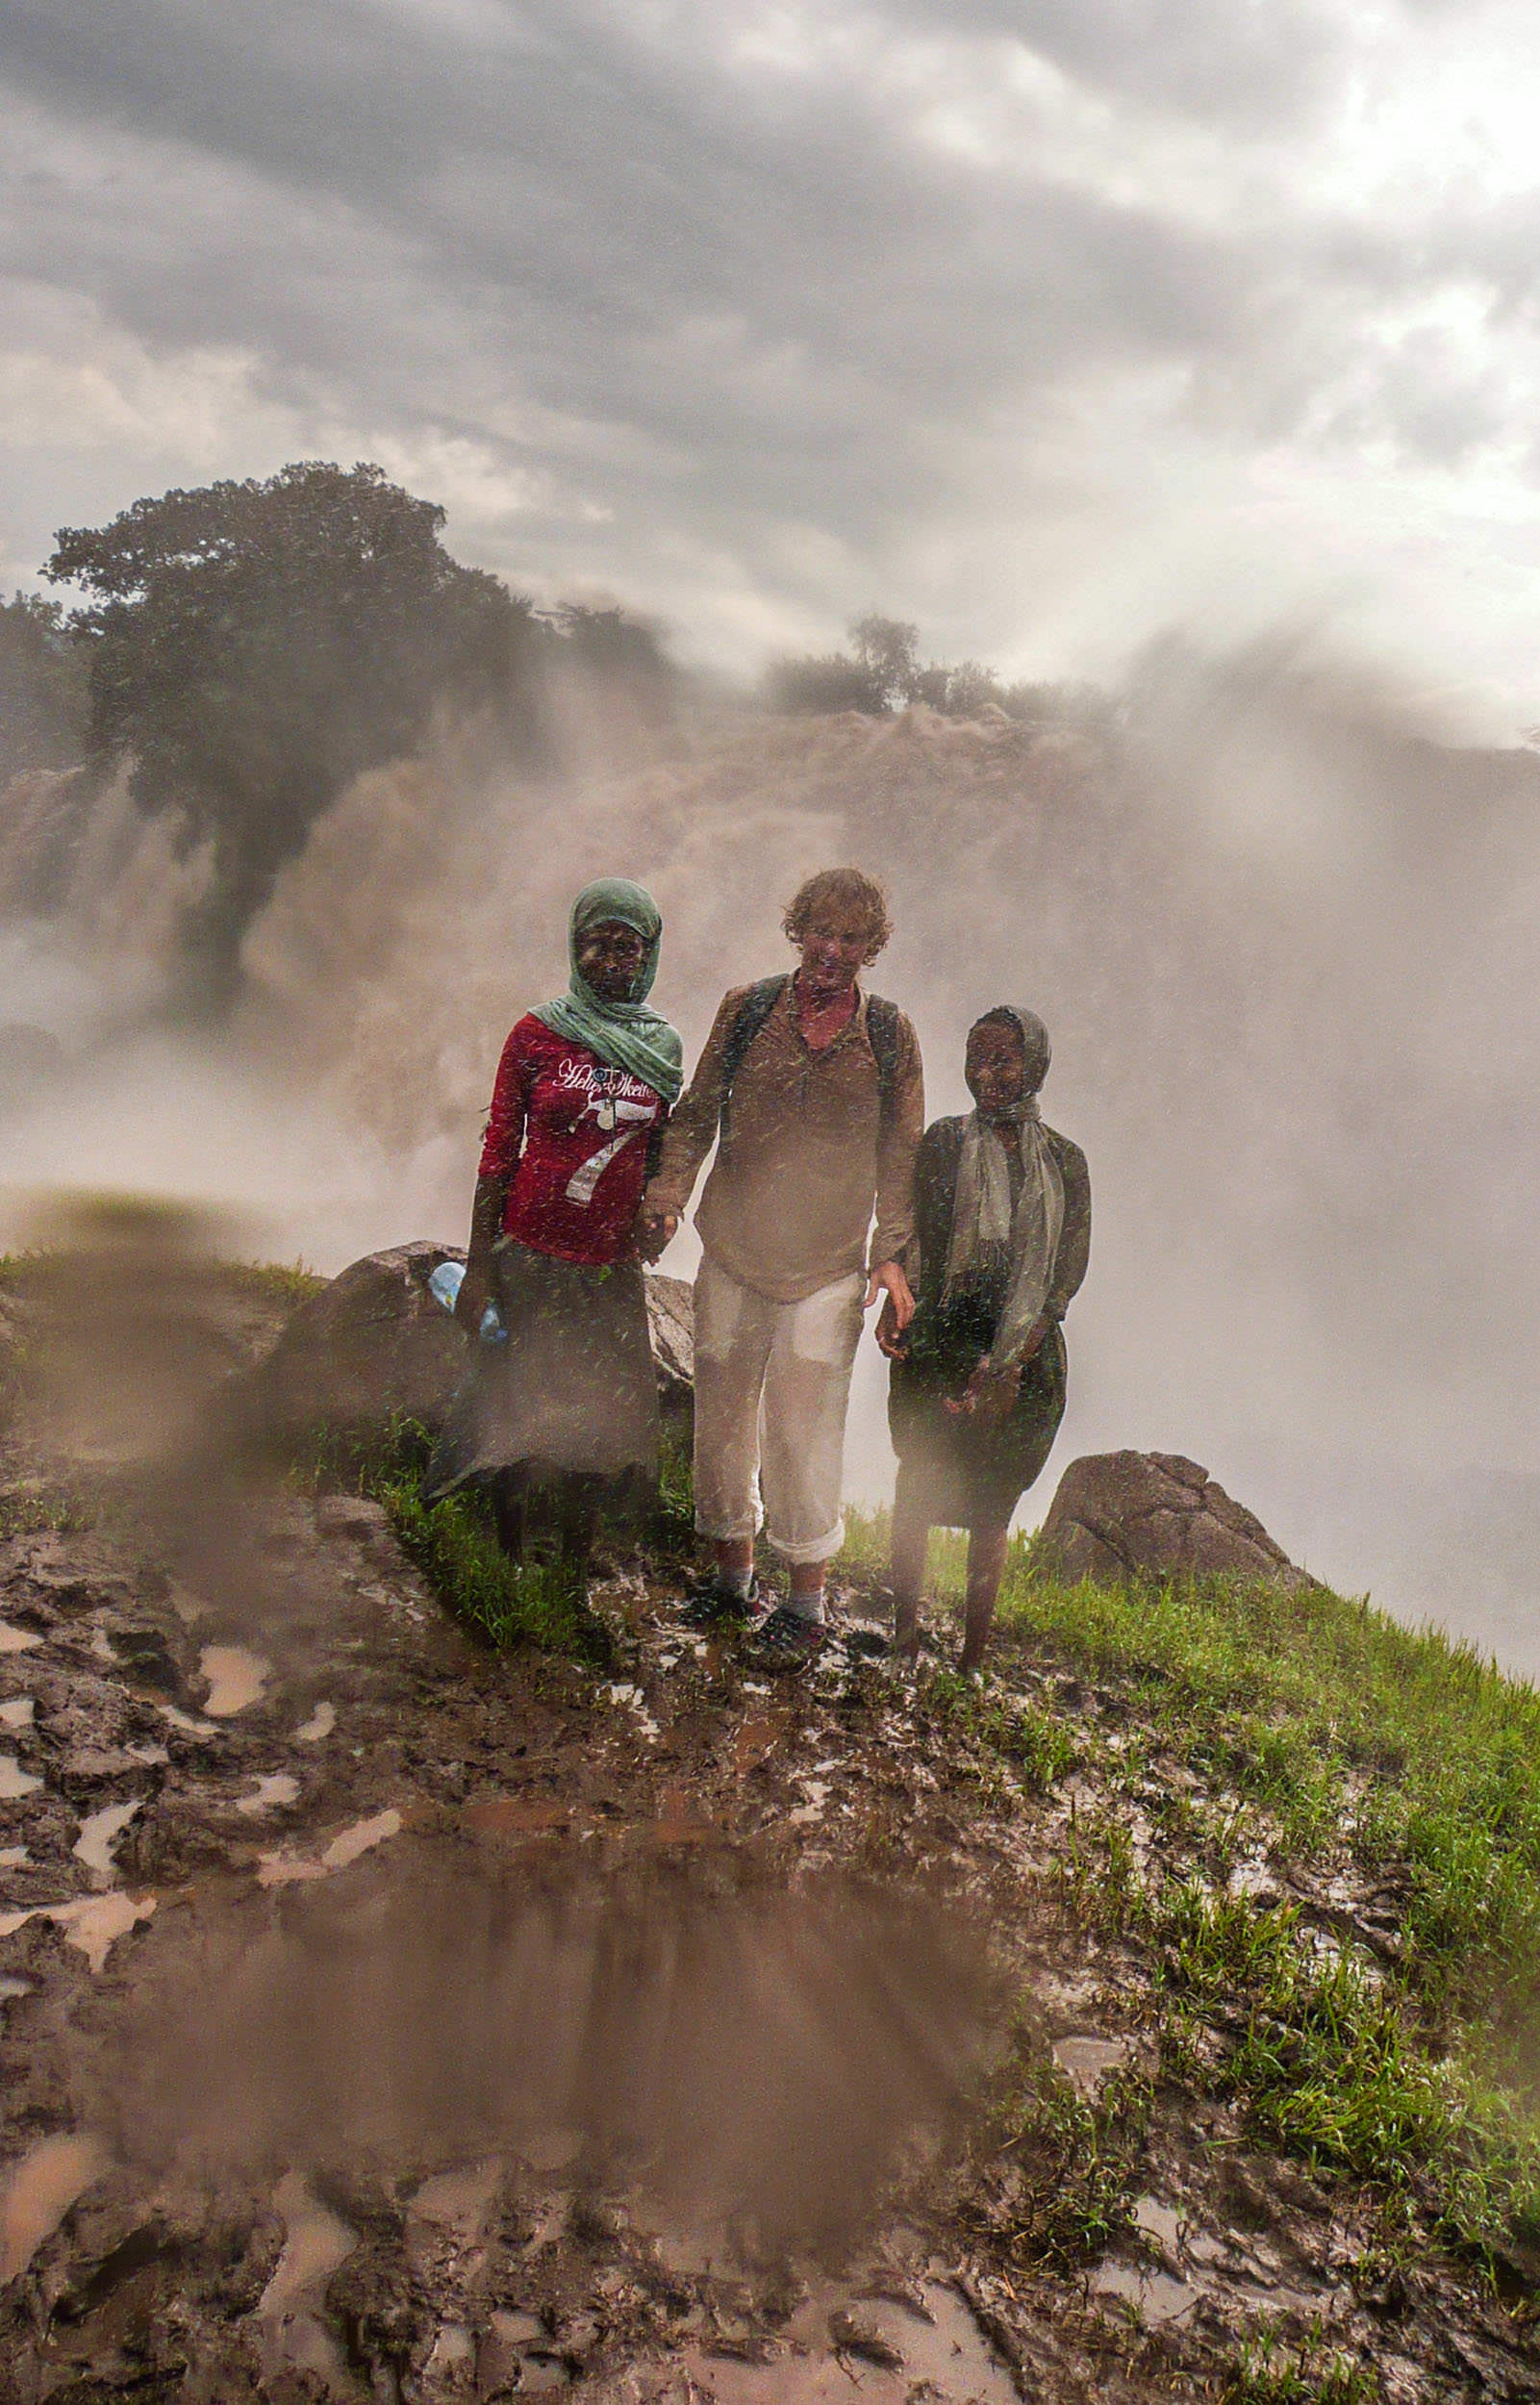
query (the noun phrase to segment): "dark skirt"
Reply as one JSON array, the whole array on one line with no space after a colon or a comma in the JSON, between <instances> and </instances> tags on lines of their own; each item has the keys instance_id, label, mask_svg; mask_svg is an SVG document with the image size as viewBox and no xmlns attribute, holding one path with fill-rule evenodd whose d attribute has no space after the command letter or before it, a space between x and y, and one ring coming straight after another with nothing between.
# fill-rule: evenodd
<instances>
[{"instance_id":1,"label":"dark skirt","mask_svg":"<svg viewBox=\"0 0 1540 2405\"><path fill-rule=\"evenodd\" d=\"M535 1484L575 1474L613 1486L616 1498L634 1502L656 1482L659 1430L658 1397L642 1268L634 1259L597 1267L564 1261L504 1237L492 1251L493 1297L508 1338L504 1344L471 1343L469 1371L431 1462L423 1490L431 1500L472 1477L519 1470Z\"/></svg>"},{"instance_id":2,"label":"dark skirt","mask_svg":"<svg viewBox=\"0 0 1540 2405\"><path fill-rule=\"evenodd\" d=\"M1061 1327L1052 1323L1038 1352L1023 1369L1017 1398L1005 1418L993 1428L946 1410L946 1402L959 1398L992 1341L997 1315L981 1300L962 1298L916 1315L908 1358L892 1364L889 1400L889 1430L899 1460L898 1501L935 1525L970 1528L1004 1526L1048 1458L1064 1412L1067 1393L1067 1354Z\"/></svg>"}]
</instances>

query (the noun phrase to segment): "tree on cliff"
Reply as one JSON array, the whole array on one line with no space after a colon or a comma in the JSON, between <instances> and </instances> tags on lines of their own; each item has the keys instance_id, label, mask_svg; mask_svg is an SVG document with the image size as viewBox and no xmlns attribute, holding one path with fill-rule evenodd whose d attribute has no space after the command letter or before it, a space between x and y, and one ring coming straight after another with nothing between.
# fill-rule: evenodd
<instances>
[{"instance_id":1,"label":"tree on cliff","mask_svg":"<svg viewBox=\"0 0 1540 2405\"><path fill-rule=\"evenodd\" d=\"M61 604L17 592L10 603L0 603L0 787L15 775L34 770L66 768L80 761L87 709L83 667L65 626Z\"/></svg>"},{"instance_id":2,"label":"tree on cliff","mask_svg":"<svg viewBox=\"0 0 1540 2405\"><path fill-rule=\"evenodd\" d=\"M293 463L266 481L231 481L139 500L103 528L62 530L44 574L92 596L69 622L88 663L90 751L99 760L130 755L134 797L145 810L179 812L187 844L210 843L214 869L208 895L187 930L190 994L205 1009L225 1007L237 985L241 936L317 817L358 772L416 749L440 700L497 706L517 740L533 742L533 632L530 608L490 574L459 566L439 542L445 512L390 483L377 466Z\"/></svg>"}]
</instances>

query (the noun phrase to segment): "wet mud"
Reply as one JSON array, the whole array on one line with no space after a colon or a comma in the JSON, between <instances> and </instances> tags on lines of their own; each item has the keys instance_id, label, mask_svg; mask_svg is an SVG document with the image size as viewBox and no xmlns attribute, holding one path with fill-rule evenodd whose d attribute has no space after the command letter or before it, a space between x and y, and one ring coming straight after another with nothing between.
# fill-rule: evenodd
<instances>
[{"instance_id":1,"label":"wet mud","mask_svg":"<svg viewBox=\"0 0 1540 2405\"><path fill-rule=\"evenodd\" d=\"M15 1424L0 1456L0 2399L493 2400L543 2393L615 2405L945 2405L1218 2395L1247 2337L1358 2361L1386 2401L1540 2394L1540 2350L1527 2302L1430 2259L1375 2293L1363 2277L1373 2200L1265 2154L1223 2107L1162 2084L1128 1957L1066 1918L1059 1880L1078 1783L1037 1791L918 1699L910 1678L836 1643L809 1683L779 1688L676 1625L681 1578L645 1559L606 1563L593 1599L616 1634L612 1670L484 1651L447 1620L370 1501L243 1479L158 1494L98 1463L88 1494L69 1460ZM1051 2264L1021 2245L1020 2162L989 2136L988 2102L1006 2052L1025 2047L1084 2101L1132 2073L1154 2081L1132 2215L1090 2260ZM1067 1715L1098 1709L1029 1661L1003 1661L998 1687Z\"/></svg>"}]
</instances>

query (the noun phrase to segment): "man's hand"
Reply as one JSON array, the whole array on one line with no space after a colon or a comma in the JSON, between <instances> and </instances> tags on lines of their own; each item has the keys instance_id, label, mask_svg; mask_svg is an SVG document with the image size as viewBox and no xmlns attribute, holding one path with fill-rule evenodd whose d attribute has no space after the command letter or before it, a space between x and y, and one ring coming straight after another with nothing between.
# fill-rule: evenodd
<instances>
[{"instance_id":1,"label":"man's hand","mask_svg":"<svg viewBox=\"0 0 1540 2405\"><path fill-rule=\"evenodd\" d=\"M881 1292L886 1296L883 1314L884 1321L892 1314L890 1333L896 1338L901 1335L914 1316L916 1305L904 1270L898 1261L893 1260L875 1266L871 1273L864 1307L870 1309ZM878 1343L882 1341L879 1322Z\"/></svg>"},{"instance_id":2,"label":"man's hand","mask_svg":"<svg viewBox=\"0 0 1540 2405\"><path fill-rule=\"evenodd\" d=\"M881 1352L890 1359L900 1360L906 1358L908 1354L908 1342L906 1333L900 1329L892 1294L885 1295L874 1331L876 1342Z\"/></svg>"},{"instance_id":3,"label":"man's hand","mask_svg":"<svg viewBox=\"0 0 1540 2405\"><path fill-rule=\"evenodd\" d=\"M637 1251L644 1263L655 1263L672 1238L679 1225L679 1213L673 1210L644 1207L639 1215L636 1233Z\"/></svg>"}]
</instances>

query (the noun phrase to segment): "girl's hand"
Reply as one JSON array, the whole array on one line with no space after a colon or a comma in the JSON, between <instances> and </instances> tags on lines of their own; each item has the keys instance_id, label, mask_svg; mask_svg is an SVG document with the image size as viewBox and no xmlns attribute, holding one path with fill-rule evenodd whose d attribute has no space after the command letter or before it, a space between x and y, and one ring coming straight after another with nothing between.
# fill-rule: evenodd
<instances>
[{"instance_id":1,"label":"girl's hand","mask_svg":"<svg viewBox=\"0 0 1540 2405\"><path fill-rule=\"evenodd\" d=\"M985 1428L996 1426L1004 1419L1017 1400L1021 1380L1021 1368L1018 1363L1002 1373L994 1371L986 1358L977 1364L961 1397L947 1401L946 1408L954 1415L974 1418Z\"/></svg>"},{"instance_id":2,"label":"girl's hand","mask_svg":"<svg viewBox=\"0 0 1540 2405\"><path fill-rule=\"evenodd\" d=\"M473 1260L467 1260L467 1268L456 1298L453 1316L464 1330L473 1337L479 1335L483 1316L492 1297L492 1282L487 1264Z\"/></svg>"}]
</instances>

